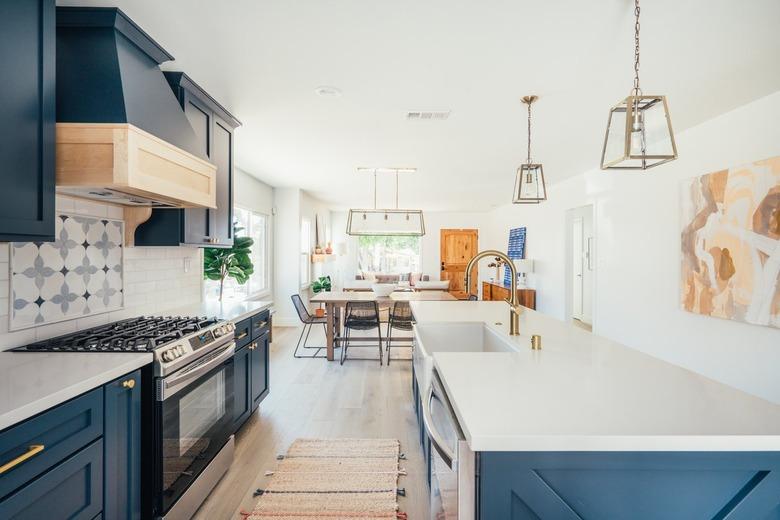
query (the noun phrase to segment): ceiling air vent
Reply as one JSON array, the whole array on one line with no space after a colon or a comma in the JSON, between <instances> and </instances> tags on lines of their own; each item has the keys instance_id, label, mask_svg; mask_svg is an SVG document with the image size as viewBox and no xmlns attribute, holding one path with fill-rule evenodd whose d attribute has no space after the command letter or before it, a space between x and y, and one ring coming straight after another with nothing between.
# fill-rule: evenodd
<instances>
[{"instance_id":1,"label":"ceiling air vent","mask_svg":"<svg viewBox=\"0 0 780 520\"><path fill-rule=\"evenodd\" d=\"M407 120L421 120L444 120L449 119L450 111L409 111L406 116Z\"/></svg>"}]
</instances>

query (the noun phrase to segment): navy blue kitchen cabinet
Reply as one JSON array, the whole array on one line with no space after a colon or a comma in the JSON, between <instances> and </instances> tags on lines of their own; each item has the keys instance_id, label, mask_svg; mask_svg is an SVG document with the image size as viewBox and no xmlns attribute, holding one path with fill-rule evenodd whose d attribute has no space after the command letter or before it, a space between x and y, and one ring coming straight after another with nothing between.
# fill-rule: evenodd
<instances>
[{"instance_id":1,"label":"navy blue kitchen cabinet","mask_svg":"<svg viewBox=\"0 0 780 520\"><path fill-rule=\"evenodd\" d=\"M0 241L53 241L55 230L55 69L55 0L5 0L0 3L0 64L4 72L0 87L0 113L3 117L0 132L0 156L4 159L0 172L3 188L0 192Z\"/></svg>"},{"instance_id":2,"label":"navy blue kitchen cabinet","mask_svg":"<svg viewBox=\"0 0 780 520\"><path fill-rule=\"evenodd\" d=\"M111 382L104 386L104 456L105 472L103 517L108 520L129 519L141 519L141 415L142 411L141 396L141 372L140 370Z\"/></svg>"},{"instance_id":3,"label":"navy blue kitchen cabinet","mask_svg":"<svg viewBox=\"0 0 780 520\"><path fill-rule=\"evenodd\" d=\"M199 141L199 153L217 166L216 181L216 209L196 208L178 210L154 209L151 218L136 229L135 246L173 246L184 244L205 247L230 247L233 242L233 132L241 123L190 78L184 73L167 71L165 75Z\"/></svg>"},{"instance_id":4,"label":"navy blue kitchen cabinet","mask_svg":"<svg viewBox=\"0 0 780 520\"><path fill-rule=\"evenodd\" d=\"M141 450L142 374L140 370L85 393L0 432L0 519L62 518L92 520L96 518L115 519L141 519Z\"/></svg>"},{"instance_id":5,"label":"navy blue kitchen cabinet","mask_svg":"<svg viewBox=\"0 0 780 520\"><path fill-rule=\"evenodd\" d=\"M234 397L235 419L233 429L236 432L240 427L248 418L251 414L253 409L252 405L251 390L251 355L252 351L246 343L242 347L237 350L234 356Z\"/></svg>"},{"instance_id":6,"label":"navy blue kitchen cabinet","mask_svg":"<svg viewBox=\"0 0 780 520\"><path fill-rule=\"evenodd\" d=\"M672 520L706 519L753 520L778 520L780 513L780 453L774 452L481 452L479 456L479 519L533 520L551 518L565 520L597 519Z\"/></svg>"},{"instance_id":7,"label":"navy blue kitchen cabinet","mask_svg":"<svg viewBox=\"0 0 780 520\"><path fill-rule=\"evenodd\" d=\"M251 387L252 409L256 409L269 392L268 377L269 379L269 334L266 332L256 339L253 340L249 347L251 353L250 357L251 369Z\"/></svg>"}]
</instances>

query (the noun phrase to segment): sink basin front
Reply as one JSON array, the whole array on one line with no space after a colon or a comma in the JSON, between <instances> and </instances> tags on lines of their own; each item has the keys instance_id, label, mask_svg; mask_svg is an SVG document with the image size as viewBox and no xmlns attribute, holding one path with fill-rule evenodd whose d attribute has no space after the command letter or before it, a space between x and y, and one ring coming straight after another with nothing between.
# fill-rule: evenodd
<instances>
[{"instance_id":1,"label":"sink basin front","mask_svg":"<svg viewBox=\"0 0 780 520\"><path fill-rule=\"evenodd\" d=\"M413 361L415 374L421 392L425 391L430 383L433 370L433 360L432 356L434 352L517 352L513 344L503 338L495 331L487 327L484 322L430 322L414 325L414 344Z\"/></svg>"}]
</instances>

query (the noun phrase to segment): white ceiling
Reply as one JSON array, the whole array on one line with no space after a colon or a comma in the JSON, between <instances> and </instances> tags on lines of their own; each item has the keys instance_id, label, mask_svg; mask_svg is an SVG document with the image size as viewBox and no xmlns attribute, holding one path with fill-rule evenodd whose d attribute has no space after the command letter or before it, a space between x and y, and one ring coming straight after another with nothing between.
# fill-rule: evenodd
<instances>
[{"instance_id":1,"label":"white ceiling","mask_svg":"<svg viewBox=\"0 0 780 520\"><path fill-rule=\"evenodd\" d=\"M326 0L147 0L65 1L57 5L117 5L178 59L164 68L185 71L244 122L236 137L236 165L274 186L298 186L339 207L371 205L371 179L356 173L356 166L413 166L419 172L401 179L401 206L438 210L484 210L510 201L515 169L525 159L526 115L520 96L533 93L541 96L534 108L534 159L544 163L548 184L598 166L608 107L630 92L633 69L633 4L632 0L554 1ZM642 86L645 93L668 95L674 128L678 132L780 88L780 40L777 36L780 8L778 0L645 0L642 6ZM447 121L405 121L407 110L452 110ZM380 207L393 201L390 178L380 185ZM321 85L335 86L344 93L339 97L319 97L314 90Z\"/></svg>"}]
</instances>

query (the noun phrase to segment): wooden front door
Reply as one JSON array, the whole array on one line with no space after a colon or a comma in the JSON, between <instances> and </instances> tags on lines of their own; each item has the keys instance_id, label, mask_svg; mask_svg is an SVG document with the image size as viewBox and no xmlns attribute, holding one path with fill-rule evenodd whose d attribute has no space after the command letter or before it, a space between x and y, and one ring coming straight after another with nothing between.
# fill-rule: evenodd
<instances>
[{"instance_id":1,"label":"wooden front door","mask_svg":"<svg viewBox=\"0 0 780 520\"><path fill-rule=\"evenodd\" d=\"M478 229L441 229L440 236L440 259L441 267L440 280L450 280L449 292L459 299L467 299L469 292L464 287L465 270L468 263L478 252ZM473 295L477 293L477 270L475 267L470 291Z\"/></svg>"}]
</instances>

